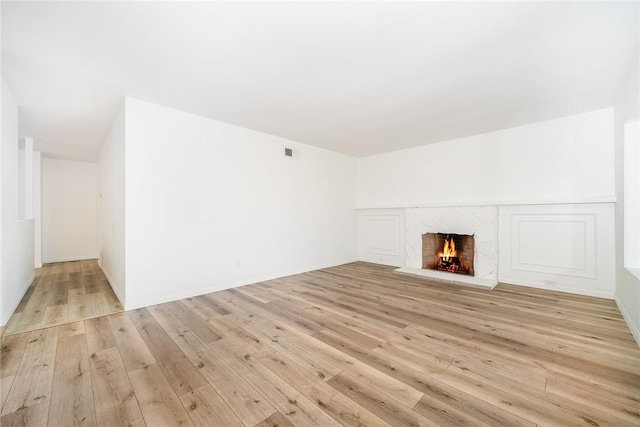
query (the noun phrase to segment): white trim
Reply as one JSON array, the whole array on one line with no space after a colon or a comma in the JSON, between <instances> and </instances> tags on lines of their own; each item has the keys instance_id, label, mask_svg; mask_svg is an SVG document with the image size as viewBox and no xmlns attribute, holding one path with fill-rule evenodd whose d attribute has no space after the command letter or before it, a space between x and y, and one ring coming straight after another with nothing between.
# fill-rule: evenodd
<instances>
[{"instance_id":1,"label":"white trim","mask_svg":"<svg viewBox=\"0 0 640 427\"><path fill-rule=\"evenodd\" d=\"M400 267L405 265L405 213L404 209L395 209L393 210L385 210L363 211L358 212L358 248L359 260L369 262ZM370 245L370 232L376 230L382 232L386 239L395 243L385 248L377 248ZM378 226L381 225L380 220L396 223L393 230L382 228Z\"/></svg>"},{"instance_id":2,"label":"white trim","mask_svg":"<svg viewBox=\"0 0 640 427\"><path fill-rule=\"evenodd\" d=\"M10 307L10 308L6 313L2 313L2 318L0 318L0 326L5 327L19 304L29 288L33 282L35 278L35 270L30 277L27 284L19 294Z\"/></svg>"},{"instance_id":3,"label":"white trim","mask_svg":"<svg viewBox=\"0 0 640 427\"><path fill-rule=\"evenodd\" d=\"M255 277L216 285L189 291L175 293L170 295L165 295L140 301L128 302L124 305L125 311L128 311L182 299L206 294L247 285L280 278L288 276L341 265L359 261L355 257L344 260L326 264L318 265L292 270L287 272Z\"/></svg>"},{"instance_id":4,"label":"white trim","mask_svg":"<svg viewBox=\"0 0 640 427\"><path fill-rule=\"evenodd\" d=\"M395 209L412 208L435 207L477 206L498 206L521 205L544 205L567 204L585 204L612 203L616 202L616 196L597 196L588 198L574 199L519 200L489 200L485 201L455 202L451 201L445 202L402 202L390 204L370 205L360 205L356 207L357 210L374 209Z\"/></svg>"},{"instance_id":5,"label":"white trim","mask_svg":"<svg viewBox=\"0 0 640 427\"><path fill-rule=\"evenodd\" d=\"M501 276L499 279L500 283L510 284L512 285L529 287L554 291L576 294L580 295L597 297L609 299L614 299L614 294L610 291L588 290L586 289L574 288L559 286L547 286L540 282L518 278L518 279Z\"/></svg>"},{"instance_id":6,"label":"white trim","mask_svg":"<svg viewBox=\"0 0 640 427\"><path fill-rule=\"evenodd\" d=\"M624 306L616 296L615 301L617 306L632 334L639 347L640 345L640 331L633 321L631 316L628 312Z\"/></svg>"},{"instance_id":7,"label":"white trim","mask_svg":"<svg viewBox=\"0 0 640 427\"><path fill-rule=\"evenodd\" d=\"M511 248L511 254L504 259L509 261L508 269L527 272L542 273L572 277L578 277L592 279L598 279L596 272L597 260L597 239L596 234L597 214L593 213L574 214L570 213L510 213L508 226L510 241L507 246ZM523 224L531 225L536 224L575 224L581 224L580 228L584 242L582 253L581 265L566 265L559 264L529 262L522 260L521 245L521 236ZM577 233L573 233L575 243ZM546 234L543 232L535 234Z\"/></svg>"},{"instance_id":8,"label":"white trim","mask_svg":"<svg viewBox=\"0 0 640 427\"><path fill-rule=\"evenodd\" d=\"M109 274L106 269L104 269L102 265L99 261L98 264L103 273L107 279L111 288L123 307L125 306L124 300L124 295L121 294L119 288L118 288L112 284L115 283Z\"/></svg>"},{"instance_id":9,"label":"white trim","mask_svg":"<svg viewBox=\"0 0 640 427\"><path fill-rule=\"evenodd\" d=\"M99 255L95 254L91 254L93 255L75 256L58 258L43 260L43 264L62 262L70 262L74 261L91 260L97 260Z\"/></svg>"}]
</instances>

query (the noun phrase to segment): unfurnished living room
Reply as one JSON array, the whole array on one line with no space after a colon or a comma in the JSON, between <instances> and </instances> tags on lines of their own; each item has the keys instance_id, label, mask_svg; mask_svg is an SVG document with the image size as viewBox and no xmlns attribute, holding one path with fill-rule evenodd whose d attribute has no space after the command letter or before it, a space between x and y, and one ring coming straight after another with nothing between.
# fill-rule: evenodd
<instances>
[{"instance_id":1,"label":"unfurnished living room","mask_svg":"<svg viewBox=\"0 0 640 427\"><path fill-rule=\"evenodd\" d=\"M0 426L202 426L211 427L374 426L640 426L640 167L639 104L640 2L416 1L247 2L233 1L54 2L1 1L0 296Z\"/></svg>"}]
</instances>

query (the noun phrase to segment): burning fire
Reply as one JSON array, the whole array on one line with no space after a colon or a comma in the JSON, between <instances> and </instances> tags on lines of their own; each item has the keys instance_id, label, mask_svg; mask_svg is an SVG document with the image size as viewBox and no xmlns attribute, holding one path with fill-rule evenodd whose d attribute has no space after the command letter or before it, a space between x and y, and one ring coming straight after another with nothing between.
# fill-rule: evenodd
<instances>
[{"instance_id":1,"label":"burning fire","mask_svg":"<svg viewBox=\"0 0 640 427\"><path fill-rule=\"evenodd\" d=\"M451 239L447 238L445 239L443 251L438 254L439 257L444 261L449 261L451 257L456 257L458 256L457 252L455 248L455 243L453 237L449 238Z\"/></svg>"}]
</instances>

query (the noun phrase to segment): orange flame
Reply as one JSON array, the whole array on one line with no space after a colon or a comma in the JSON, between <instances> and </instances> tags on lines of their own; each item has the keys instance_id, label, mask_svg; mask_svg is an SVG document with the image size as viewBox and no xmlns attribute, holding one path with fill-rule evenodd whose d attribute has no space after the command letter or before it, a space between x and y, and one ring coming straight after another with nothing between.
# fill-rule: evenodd
<instances>
[{"instance_id":1,"label":"orange flame","mask_svg":"<svg viewBox=\"0 0 640 427\"><path fill-rule=\"evenodd\" d=\"M439 252L439 257L443 259L445 261L449 261L450 256L451 257L457 257L457 252L455 248L455 243L453 238L447 239L449 238L446 238L444 243L444 247L443 252Z\"/></svg>"}]
</instances>

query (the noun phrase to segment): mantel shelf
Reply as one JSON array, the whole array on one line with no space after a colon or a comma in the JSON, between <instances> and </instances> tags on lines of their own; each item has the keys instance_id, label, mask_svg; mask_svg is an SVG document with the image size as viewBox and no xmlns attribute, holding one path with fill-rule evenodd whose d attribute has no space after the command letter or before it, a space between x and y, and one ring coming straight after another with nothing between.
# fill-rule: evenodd
<instances>
[{"instance_id":1,"label":"mantel shelf","mask_svg":"<svg viewBox=\"0 0 640 427\"><path fill-rule=\"evenodd\" d=\"M499 200L458 202L452 201L448 202L400 203L383 204L359 205L355 208L358 210L377 209L396 209L417 208L440 207L475 206L489 206L542 205L569 204L587 204L616 203L616 196L601 196L597 197L574 199L556 199L524 200Z\"/></svg>"}]
</instances>

